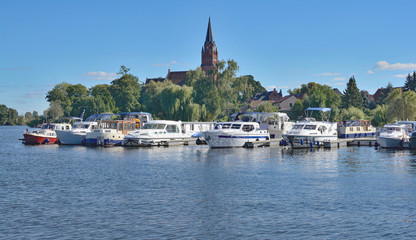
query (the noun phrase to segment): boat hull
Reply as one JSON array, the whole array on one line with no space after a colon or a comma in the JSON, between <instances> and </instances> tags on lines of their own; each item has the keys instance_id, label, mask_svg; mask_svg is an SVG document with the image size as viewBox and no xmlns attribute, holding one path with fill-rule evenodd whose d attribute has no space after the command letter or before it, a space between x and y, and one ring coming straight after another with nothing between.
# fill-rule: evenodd
<instances>
[{"instance_id":1,"label":"boat hull","mask_svg":"<svg viewBox=\"0 0 416 240\"><path fill-rule=\"evenodd\" d=\"M80 145L84 143L82 142L85 142L86 133L78 133L70 131L56 131L57 136L59 140L62 145Z\"/></svg>"},{"instance_id":2,"label":"boat hull","mask_svg":"<svg viewBox=\"0 0 416 240\"><path fill-rule=\"evenodd\" d=\"M378 137L377 139L377 143L378 143L380 147L385 148L397 148L395 149L405 148L409 147L409 142L407 141L403 141L403 139L397 138L392 138Z\"/></svg>"},{"instance_id":3,"label":"boat hull","mask_svg":"<svg viewBox=\"0 0 416 240\"><path fill-rule=\"evenodd\" d=\"M53 144L57 143L58 139L59 138L54 137L37 135L27 133L24 134L25 144L29 145L46 144Z\"/></svg>"},{"instance_id":4,"label":"boat hull","mask_svg":"<svg viewBox=\"0 0 416 240\"><path fill-rule=\"evenodd\" d=\"M320 136L300 135L283 135L284 140L291 145L292 148L305 148L318 147L322 146L324 142L334 142L338 140L337 136L328 135L326 136Z\"/></svg>"},{"instance_id":5,"label":"boat hull","mask_svg":"<svg viewBox=\"0 0 416 240\"><path fill-rule=\"evenodd\" d=\"M195 140L195 139L188 137L181 137L179 138L125 138L122 144L123 146L132 147L151 146L159 146L163 144L164 143L172 142L177 141L175 142L182 141L188 141Z\"/></svg>"},{"instance_id":6,"label":"boat hull","mask_svg":"<svg viewBox=\"0 0 416 240\"><path fill-rule=\"evenodd\" d=\"M343 134L341 132L340 137L341 138L374 138L376 136L376 132L368 132L366 133L359 133Z\"/></svg>"},{"instance_id":7,"label":"boat hull","mask_svg":"<svg viewBox=\"0 0 416 240\"><path fill-rule=\"evenodd\" d=\"M266 134L244 135L234 134L230 134L218 132L203 132L203 135L208 145L212 148L226 148L239 147L243 147L246 142L253 142L263 140L267 140L271 137L268 133Z\"/></svg>"}]
</instances>

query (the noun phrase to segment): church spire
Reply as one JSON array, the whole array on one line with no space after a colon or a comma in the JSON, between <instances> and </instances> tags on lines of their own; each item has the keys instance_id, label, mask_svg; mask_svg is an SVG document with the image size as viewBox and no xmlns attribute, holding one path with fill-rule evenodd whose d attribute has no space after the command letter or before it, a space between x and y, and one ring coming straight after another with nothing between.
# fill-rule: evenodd
<instances>
[{"instance_id":1,"label":"church spire","mask_svg":"<svg viewBox=\"0 0 416 240\"><path fill-rule=\"evenodd\" d=\"M214 42L213 37L211 25L210 18L209 19L208 27L207 31L205 43L212 43Z\"/></svg>"}]
</instances>

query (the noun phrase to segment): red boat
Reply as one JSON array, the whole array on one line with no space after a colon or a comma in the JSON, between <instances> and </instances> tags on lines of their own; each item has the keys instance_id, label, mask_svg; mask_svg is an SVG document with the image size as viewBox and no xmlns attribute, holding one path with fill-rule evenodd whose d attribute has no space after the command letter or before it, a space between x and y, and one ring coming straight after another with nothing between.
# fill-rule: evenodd
<instances>
[{"instance_id":1,"label":"red boat","mask_svg":"<svg viewBox=\"0 0 416 240\"><path fill-rule=\"evenodd\" d=\"M41 128L30 132L28 131L23 134L24 136L24 143L29 145L46 144L53 144L58 143L58 139L55 130L68 130L72 129L70 124L62 123L49 123L47 124L43 124Z\"/></svg>"}]
</instances>

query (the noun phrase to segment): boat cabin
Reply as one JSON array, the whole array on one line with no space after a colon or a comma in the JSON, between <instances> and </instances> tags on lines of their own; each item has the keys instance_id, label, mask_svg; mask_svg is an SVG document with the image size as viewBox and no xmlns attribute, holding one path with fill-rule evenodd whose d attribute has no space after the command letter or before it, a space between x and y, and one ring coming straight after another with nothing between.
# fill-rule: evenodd
<instances>
[{"instance_id":1,"label":"boat cabin","mask_svg":"<svg viewBox=\"0 0 416 240\"><path fill-rule=\"evenodd\" d=\"M98 126L96 130L94 130L94 132L98 130L103 129L107 132L108 131L109 132L112 130L116 130L117 132L121 132L122 134L126 134L130 131L136 130L136 122L133 120L105 120L100 122L99 122Z\"/></svg>"}]
</instances>

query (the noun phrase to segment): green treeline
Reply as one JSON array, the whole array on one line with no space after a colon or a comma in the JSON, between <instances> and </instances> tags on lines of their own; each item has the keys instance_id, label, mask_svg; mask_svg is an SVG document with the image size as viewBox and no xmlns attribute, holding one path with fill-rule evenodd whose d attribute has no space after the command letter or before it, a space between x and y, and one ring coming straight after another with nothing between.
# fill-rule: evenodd
<instances>
[{"instance_id":1,"label":"green treeline","mask_svg":"<svg viewBox=\"0 0 416 240\"><path fill-rule=\"evenodd\" d=\"M304 109L311 107L327 107L332 108L330 119L332 121L340 121L356 119L366 119L370 120L374 126L382 126L387 123L393 122L396 120L416 120L416 71L412 75L408 75L404 88L393 88L390 82L386 88L381 88L377 99L370 99L367 91L360 91L357 86L354 75L348 80L347 87L341 95L336 93L336 91L327 85L322 85L312 82L306 84L302 84L301 88L297 88L289 91L290 94L305 94L302 100L297 99L289 114L292 120L300 118L304 113Z\"/></svg>"},{"instance_id":2,"label":"green treeline","mask_svg":"<svg viewBox=\"0 0 416 240\"><path fill-rule=\"evenodd\" d=\"M264 87L250 75L242 76L236 76L239 68L236 62L232 60L225 61L221 60L215 70L207 74L200 68L188 71L186 77L186 85L182 86L177 85L168 80L163 82L151 82L145 85L139 81L138 77L131 74L126 66L120 66L119 77L108 84L101 84L93 86L89 89L81 84L59 83L47 93L46 98L50 104L40 117L37 112L28 112L23 116L19 116L16 110L0 104L0 125L28 124L32 126L45 121L55 121L61 117L78 116L85 110L85 117L98 113L113 113L135 111L144 111L152 113L154 119L164 119L188 121L219 121L226 120L231 113L239 112L241 108L249 106L249 101L255 94L267 91ZM390 83L384 88L379 89L377 96L372 96L366 91L358 89L354 75L349 80L343 94L329 86L311 82L304 84L299 88L288 90L289 94L295 94L298 98L288 114L292 120L299 120L304 114L304 110L309 107L328 107L332 109L330 121L341 121L355 119L370 119L373 125L378 126L397 120L416 120L416 72L408 75L403 88L393 88ZM268 101L266 101L253 110L265 112L275 112L279 109Z\"/></svg>"},{"instance_id":3,"label":"green treeline","mask_svg":"<svg viewBox=\"0 0 416 240\"><path fill-rule=\"evenodd\" d=\"M185 86L174 85L171 81L157 82L153 81L146 85L140 83L138 78L130 73L128 68L122 65L119 74L120 78L114 80L109 84L95 85L89 89L81 84L60 83L47 93L46 98L50 103L50 107L44 112L44 117L52 121L64 116L79 116L85 109L85 116L100 113L112 113L134 111L144 111L152 113L153 117L157 119L164 119L190 121L201 121L226 120L228 115L239 110L243 106L247 105L247 100L257 93L267 91L264 87L250 75L237 77L238 66L236 62L232 60L220 61L217 65L218 69L207 76L200 68L188 71ZM277 111L276 107L272 108Z\"/></svg>"}]
</instances>

